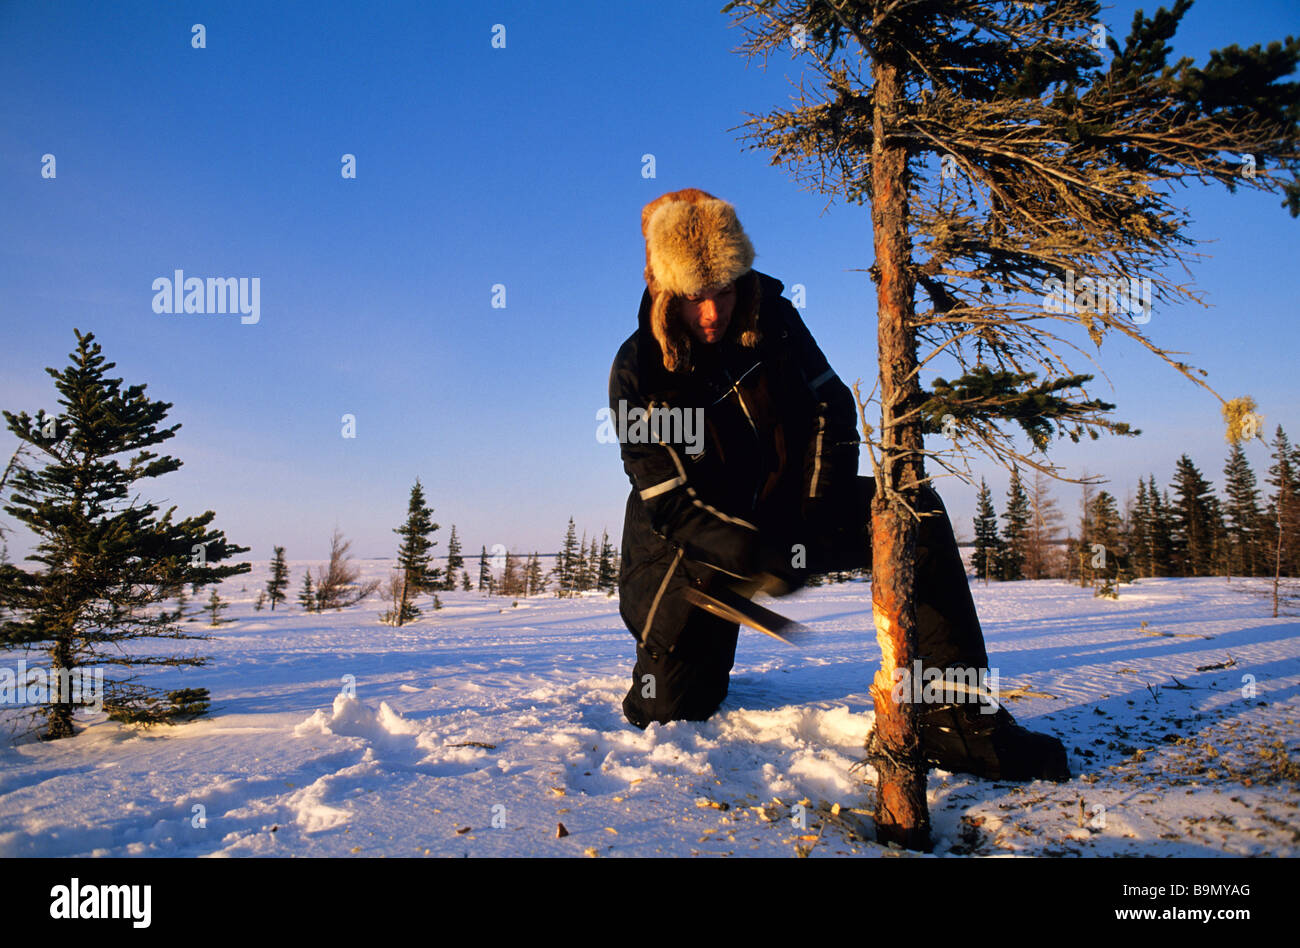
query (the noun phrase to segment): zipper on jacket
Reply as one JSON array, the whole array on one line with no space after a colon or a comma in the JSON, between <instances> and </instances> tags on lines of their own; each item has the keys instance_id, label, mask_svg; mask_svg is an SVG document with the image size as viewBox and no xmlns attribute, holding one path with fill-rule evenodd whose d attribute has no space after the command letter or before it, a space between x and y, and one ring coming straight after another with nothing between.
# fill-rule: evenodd
<instances>
[{"instance_id":1,"label":"zipper on jacket","mask_svg":"<svg viewBox=\"0 0 1300 948\"><path fill-rule=\"evenodd\" d=\"M756 363L738 379L733 379L730 373L724 365L723 372L727 380L731 385L731 391L735 392L737 399L756 439L759 440L758 431L751 414L738 387L740 381L762 363Z\"/></svg>"},{"instance_id":2,"label":"zipper on jacket","mask_svg":"<svg viewBox=\"0 0 1300 948\"><path fill-rule=\"evenodd\" d=\"M755 423L739 388L739 382L762 363L758 361L739 378L734 380L726 366L722 366L722 371L727 381L731 385L728 394L734 392L750 427L757 446L761 449L761 440ZM751 512L757 509L757 500L760 488L760 484L755 484L753 495L751 499Z\"/></svg>"}]
</instances>

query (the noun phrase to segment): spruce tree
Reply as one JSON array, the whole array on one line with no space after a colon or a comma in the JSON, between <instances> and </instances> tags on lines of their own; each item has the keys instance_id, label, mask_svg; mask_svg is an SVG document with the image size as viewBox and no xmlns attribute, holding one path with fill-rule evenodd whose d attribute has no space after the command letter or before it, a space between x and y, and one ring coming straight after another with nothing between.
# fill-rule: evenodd
<instances>
[{"instance_id":1,"label":"spruce tree","mask_svg":"<svg viewBox=\"0 0 1300 948\"><path fill-rule=\"evenodd\" d=\"M222 625L221 613L225 611L228 606L226 602L219 597L217 589L213 588L208 602L204 609L210 616L209 626L214 627Z\"/></svg>"},{"instance_id":2,"label":"spruce tree","mask_svg":"<svg viewBox=\"0 0 1300 948\"><path fill-rule=\"evenodd\" d=\"M487 592L490 594L492 590L492 578L485 546L482 546L480 557L478 577L478 590Z\"/></svg>"},{"instance_id":3,"label":"spruce tree","mask_svg":"<svg viewBox=\"0 0 1300 948\"><path fill-rule=\"evenodd\" d=\"M540 561L539 551L534 551L527 564L526 571L527 596L536 595L544 591L546 583Z\"/></svg>"},{"instance_id":4,"label":"spruce tree","mask_svg":"<svg viewBox=\"0 0 1300 948\"><path fill-rule=\"evenodd\" d=\"M1263 517L1259 504L1259 493L1255 476L1241 443L1233 443L1224 469L1226 502L1224 506L1225 524L1229 549L1227 564L1229 575L1255 576L1260 574L1263 563L1264 544L1263 540Z\"/></svg>"},{"instance_id":5,"label":"spruce tree","mask_svg":"<svg viewBox=\"0 0 1300 948\"><path fill-rule=\"evenodd\" d=\"M1300 459L1292 448L1284 429L1279 425L1276 430L1273 446L1272 461L1267 473L1267 482L1272 488L1269 507L1271 533L1272 615L1276 618L1279 614L1280 601L1291 596L1284 594L1283 577L1297 576L1297 565L1300 561Z\"/></svg>"},{"instance_id":6,"label":"spruce tree","mask_svg":"<svg viewBox=\"0 0 1300 948\"><path fill-rule=\"evenodd\" d=\"M457 572L463 569L464 563L462 553L461 543L458 537L455 525L453 523L448 541L448 549L445 582L442 587L448 591L454 590L457 584L456 579Z\"/></svg>"},{"instance_id":7,"label":"spruce tree","mask_svg":"<svg viewBox=\"0 0 1300 948\"><path fill-rule=\"evenodd\" d=\"M1207 519L1207 530L1209 541L1209 552L1207 564L1206 575L1227 574L1229 568L1228 561L1231 546L1228 539L1223 513L1223 505L1217 495L1211 492L1206 501Z\"/></svg>"},{"instance_id":8,"label":"spruce tree","mask_svg":"<svg viewBox=\"0 0 1300 948\"><path fill-rule=\"evenodd\" d=\"M977 499L977 509L974 521L974 546L973 563L977 577L983 578L987 584L989 578L998 576L997 568L1002 550L1002 542L998 535L996 514L993 506L991 492L982 478Z\"/></svg>"},{"instance_id":9,"label":"spruce tree","mask_svg":"<svg viewBox=\"0 0 1300 948\"><path fill-rule=\"evenodd\" d=\"M597 587L602 590L611 591L616 587L618 579L617 564L614 557L614 552L607 531L603 531L598 564Z\"/></svg>"},{"instance_id":10,"label":"spruce tree","mask_svg":"<svg viewBox=\"0 0 1300 948\"><path fill-rule=\"evenodd\" d=\"M309 612L315 611L316 605L316 597L313 588L310 570L306 570L304 574L304 581L298 599L299 604L303 607L304 611Z\"/></svg>"},{"instance_id":11,"label":"spruce tree","mask_svg":"<svg viewBox=\"0 0 1300 948\"><path fill-rule=\"evenodd\" d=\"M20 441L4 470L0 474L0 496L2 496L4 488L26 450L26 445ZM6 536L11 531L4 524L0 524L0 574L15 567L9 562ZM0 627L2 627L8 612L3 601L0 599Z\"/></svg>"},{"instance_id":12,"label":"spruce tree","mask_svg":"<svg viewBox=\"0 0 1300 948\"><path fill-rule=\"evenodd\" d=\"M538 554L538 584L537 586L538 592L545 592L548 588L554 571L545 570L541 565L540 554Z\"/></svg>"},{"instance_id":13,"label":"spruce tree","mask_svg":"<svg viewBox=\"0 0 1300 948\"><path fill-rule=\"evenodd\" d=\"M1119 539L1120 549L1124 557L1124 581L1132 583L1136 579L1138 574L1137 555L1134 551L1133 540L1133 526L1136 515L1136 499L1130 494L1124 501L1119 527Z\"/></svg>"},{"instance_id":14,"label":"spruce tree","mask_svg":"<svg viewBox=\"0 0 1300 948\"><path fill-rule=\"evenodd\" d=\"M578 545L576 557L572 571L574 593L580 593L586 591L589 585L589 563L587 553L587 538L585 530Z\"/></svg>"},{"instance_id":15,"label":"spruce tree","mask_svg":"<svg viewBox=\"0 0 1300 948\"><path fill-rule=\"evenodd\" d=\"M1269 573L1284 576L1298 575L1300 564L1300 464L1296 463L1294 452L1284 429L1279 425L1276 429L1266 481L1270 488L1268 518L1270 522L1269 537Z\"/></svg>"},{"instance_id":16,"label":"spruce tree","mask_svg":"<svg viewBox=\"0 0 1300 948\"><path fill-rule=\"evenodd\" d=\"M560 597L572 596L576 587L576 571L578 563L578 545L574 520L570 516L567 528L554 571L557 577L557 587L556 594Z\"/></svg>"},{"instance_id":17,"label":"spruce tree","mask_svg":"<svg viewBox=\"0 0 1300 948\"><path fill-rule=\"evenodd\" d=\"M1084 333L1099 347L1107 334L1133 339L1196 384L1206 385L1194 369L1154 344L1134 317L1129 280L1152 276L1152 301L1159 306L1195 296L1191 289L1159 274L1185 259L1190 213L1175 203L1187 179L1284 194L1284 206L1300 217L1300 182L1274 173L1300 169L1297 83L1285 81L1300 59L1300 40L1211 52L1203 69L1187 58L1171 64L1169 41L1190 4L1181 0L1149 17L1138 12L1126 40L1094 47L1102 8L1095 0L899 2L895 0L735 0L723 8L750 26L741 51L752 57L794 47L802 65L825 82L802 82L796 103L747 120L751 141L830 199L870 205L880 420L865 432L877 474L871 525L875 620L884 662L873 695L877 707L870 757L880 776L876 821L878 840L929 849L929 824L915 706L889 700L895 668L909 668L917 652L915 565L919 493L926 485L924 433L945 434L947 444L1030 461L1013 437L1018 427L1040 452L1054 438L1136 433L1107 414L1113 406L1090 397L1070 361ZM1094 284L1074 294L1075 274L1107 280L1126 305L1099 304ZM1069 305L1056 312L1040 302L1047 280L1071 286ZM961 375L923 390L923 372L938 369L930 357L943 356Z\"/></svg>"},{"instance_id":18,"label":"spruce tree","mask_svg":"<svg viewBox=\"0 0 1300 948\"><path fill-rule=\"evenodd\" d=\"M521 582L523 590L523 595L526 597L534 594L534 566L535 554L530 553L525 557L523 566L521 570Z\"/></svg>"},{"instance_id":19,"label":"spruce tree","mask_svg":"<svg viewBox=\"0 0 1300 948\"><path fill-rule=\"evenodd\" d=\"M273 559L271 565L271 577L268 581L265 588L269 601L271 610L274 611L277 602L284 601L286 597L285 591L289 584L289 572L285 558L285 548L281 546L274 546L273 551Z\"/></svg>"},{"instance_id":20,"label":"spruce tree","mask_svg":"<svg viewBox=\"0 0 1300 948\"><path fill-rule=\"evenodd\" d=\"M1172 489L1176 492L1171 521L1171 565L1176 576L1202 576L1212 573L1212 512L1210 502L1211 486L1187 455L1183 453L1177 461Z\"/></svg>"},{"instance_id":21,"label":"spruce tree","mask_svg":"<svg viewBox=\"0 0 1300 948\"><path fill-rule=\"evenodd\" d=\"M1145 481L1139 478L1136 498L1130 512L1126 540L1130 554L1130 560L1134 575L1140 578L1151 576L1151 538L1150 533L1151 505Z\"/></svg>"},{"instance_id":22,"label":"spruce tree","mask_svg":"<svg viewBox=\"0 0 1300 948\"><path fill-rule=\"evenodd\" d=\"M507 550L505 557L505 562L499 588L501 596L516 597L520 595L524 588L523 578L520 570L518 557Z\"/></svg>"},{"instance_id":23,"label":"spruce tree","mask_svg":"<svg viewBox=\"0 0 1300 948\"><path fill-rule=\"evenodd\" d=\"M1154 475L1150 473L1148 483L1148 499L1150 507L1150 519L1149 523L1151 576L1173 576L1172 561L1173 529L1170 509L1171 505L1167 492L1162 494L1156 483Z\"/></svg>"},{"instance_id":24,"label":"spruce tree","mask_svg":"<svg viewBox=\"0 0 1300 948\"><path fill-rule=\"evenodd\" d=\"M392 619L392 624L400 626L417 618L422 613L414 604L414 599L425 592L434 592L441 584L441 570L433 565L433 548L437 543L429 538L439 527L432 519L433 510L427 505L418 476L408 496L408 510L406 522L392 531L402 537L397 556L397 566L405 578L401 588L401 600Z\"/></svg>"},{"instance_id":25,"label":"spruce tree","mask_svg":"<svg viewBox=\"0 0 1300 948\"><path fill-rule=\"evenodd\" d=\"M140 499L138 482L178 470L181 460L147 450L172 438L181 425L159 428L173 403L148 399L144 383L122 389L122 379L107 377L114 364L105 360L93 333L74 330L78 342L69 367L61 371L49 368L63 410L56 414L3 413L11 432L32 450L35 460L21 459L10 483L14 493L5 509L40 539L29 559L43 567L32 572L7 563L0 571L0 602L7 617L0 629L0 644L43 648L49 654L51 680L65 681L79 669L96 664L127 668L147 666L200 666L208 661L204 657L133 653L132 644L149 639L197 640L207 637L183 632L177 612L149 608L166 600L184 582L202 587L251 570L251 564L213 565L249 549L228 544L223 532L209 529L214 511L173 522L174 505L159 517L157 505ZM104 680L104 707L115 720L146 725L177 720L185 703L133 679ZM44 706L48 739L72 736L74 707L68 695L60 693Z\"/></svg>"},{"instance_id":26,"label":"spruce tree","mask_svg":"<svg viewBox=\"0 0 1300 948\"><path fill-rule=\"evenodd\" d=\"M1091 519L1095 497L1092 482L1086 479L1081 485L1081 517L1079 527L1079 536L1076 543L1071 546L1069 560L1070 566L1078 570L1079 586L1084 587L1092 585L1095 579L1091 563L1094 556Z\"/></svg>"},{"instance_id":27,"label":"spruce tree","mask_svg":"<svg viewBox=\"0 0 1300 948\"><path fill-rule=\"evenodd\" d=\"M1002 517L1005 525L1003 531L1003 551L999 563L999 578L1003 580L1020 580L1025 578L1025 566L1029 541L1030 525L1033 515L1028 495L1021 481L1018 468L1013 467L1007 497L1007 505Z\"/></svg>"},{"instance_id":28,"label":"spruce tree","mask_svg":"<svg viewBox=\"0 0 1300 948\"><path fill-rule=\"evenodd\" d=\"M1116 597L1118 583L1128 578L1126 562L1127 558L1123 552L1123 536L1122 523L1115 498L1107 491L1101 490L1092 498L1088 519L1089 535L1085 553L1088 558L1089 573L1092 583L1100 595Z\"/></svg>"}]
</instances>

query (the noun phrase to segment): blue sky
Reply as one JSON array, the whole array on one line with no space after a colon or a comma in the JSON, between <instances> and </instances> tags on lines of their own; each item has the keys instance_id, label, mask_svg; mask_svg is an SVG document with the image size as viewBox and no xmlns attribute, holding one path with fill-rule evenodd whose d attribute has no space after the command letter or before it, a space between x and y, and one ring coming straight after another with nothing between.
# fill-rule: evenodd
<instances>
[{"instance_id":1,"label":"blue sky","mask_svg":"<svg viewBox=\"0 0 1300 948\"><path fill-rule=\"evenodd\" d=\"M419 475L439 523L439 553L453 522L468 548L555 549L568 519L618 540L628 485L615 447L594 437L614 352L634 327L643 281L639 208L664 191L695 185L733 202L757 250L756 268L808 288L804 319L845 381L875 376L869 211L812 195L738 138L745 115L786 105L797 66L788 56L747 64L722 3L270 4L0 3L0 327L0 406L12 411L56 407L45 366L64 366L77 329L93 331L126 383L147 382L150 396L175 403L168 420L184 426L166 446L185 466L141 489L182 515L216 510L216 524L260 559L278 542L292 558L321 558L337 525L363 557L391 555L412 482ZM1270 434L1278 422L1300 437L1296 364L1296 227L1273 196L1191 187L1185 195L1204 254L1189 275L1211 306L1158 310L1147 330L1159 344L1186 352L1224 396L1254 394ZM1059 447L1052 456L1071 471L1106 475L1121 498L1150 470L1164 484L1184 451L1218 482L1226 451L1216 401L1134 346L1108 344L1101 359L1115 386L1097 388L1144 436ZM1201 59L1211 47L1276 40L1297 20L1292 2L1211 3L1202 1L1188 14L1174 48ZM245 326L237 316L154 314L152 281L179 268L191 276L260 278L260 322ZM975 489L949 480L939 485L962 534L969 536ZM1001 502L1007 478L992 462L976 463ZM1113 32L1124 33L1135 5L1119 4L1105 15ZM1057 492L1073 522L1077 491L1063 484ZM41 178L41 155L55 154L57 178ZM192 24L206 26L206 49L191 48ZM342 155L356 155L357 178L340 176ZM506 308L492 308L492 285L506 285ZM1256 444L1249 454L1262 478L1267 449ZM344 413L356 416L356 438L342 438ZM643 178L641 157L655 155L656 178ZM491 46L496 23L505 24L506 48ZM5 430L0 442L6 461L16 440ZM10 553L28 549L18 533Z\"/></svg>"}]
</instances>

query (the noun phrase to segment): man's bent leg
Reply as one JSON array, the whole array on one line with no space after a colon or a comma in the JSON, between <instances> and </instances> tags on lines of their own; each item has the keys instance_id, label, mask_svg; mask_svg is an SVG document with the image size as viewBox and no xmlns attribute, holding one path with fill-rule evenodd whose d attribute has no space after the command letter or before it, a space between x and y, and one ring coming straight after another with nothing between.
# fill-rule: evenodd
<instances>
[{"instance_id":1,"label":"man's bent leg","mask_svg":"<svg viewBox=\"0 0 1300 948\"><path fill-rule=\"evenodd\" d=\"M623 702L624 716L636 727L643 729L652 721L664 723L674 720L707 720L726 697L740 627L701 611L694 612L681 634L677 647L672 652L662 653L649 650L638 643L632 685Z\"/></svg>"},{"instance_id":2,"label":"man's bent leg","mask_svg":"<svg viewBox=\"0 0 1300 948\"><path fill-rule=\"evenodd\" d=\"M921 493L921 511L924 515L919 526L916 573L919 656L925 667L949 668L954 667L987 668L988 660L979 620L970 590L969 581L948 515L937 493L927 486Z\"/></svg>"}]
</instances>

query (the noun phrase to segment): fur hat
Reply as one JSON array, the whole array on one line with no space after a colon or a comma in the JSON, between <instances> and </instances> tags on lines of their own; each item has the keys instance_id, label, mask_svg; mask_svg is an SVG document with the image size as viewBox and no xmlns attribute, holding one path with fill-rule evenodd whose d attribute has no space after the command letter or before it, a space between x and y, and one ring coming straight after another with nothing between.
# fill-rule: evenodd
<instances>
[{"instance_id":1,"label":"fur hat","mask_svg":"<svg viewBox=\"0 0 1300 948\"><path fill-rule=\"evenodd\" d=\"M665 194L644 206L641 216L641 226L646 245L645 280L653 301L650 317L650 327L663 352L665 368L674 372L687 361L691 340L673 303L675 298L691 296L730 284L752 271L754 249L738 220L732 205L699 189L689 188ZM748 305L735 307L727 336L751 348L758 343L756 293L749 293Z\"/></svg>"}]
</instances>

